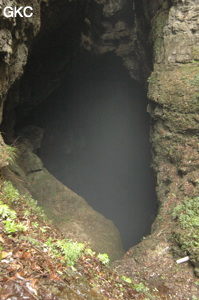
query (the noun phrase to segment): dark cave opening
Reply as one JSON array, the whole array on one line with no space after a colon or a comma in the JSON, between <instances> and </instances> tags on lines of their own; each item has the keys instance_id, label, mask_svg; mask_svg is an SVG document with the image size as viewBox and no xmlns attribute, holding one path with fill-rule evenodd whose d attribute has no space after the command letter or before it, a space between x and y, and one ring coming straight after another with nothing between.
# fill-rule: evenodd
<instances>
[{"instance_id":1,"label":"dark cave opening","mask_svg":"<svg viewBox=\"0 0 199 300\"><path fill-rule=\"evenodd\" d=\"M58 179L78 194L86 199L91 206L106 217L112 220L120 231L125 249L137 244L143 236L148 235L156 213L156 200L153 173L150 167L151 157L151 152L149 140L149 117L146 112L147 99L145 90L136 82L132 80L119 58L112 54L99 57L83 56L73 62L61 86L45 101L38 106L24 119L17 123L16 130L30 124L38 125L45 129L41 148L38 153L47 169Z\"/></svg>"}]
</instances>

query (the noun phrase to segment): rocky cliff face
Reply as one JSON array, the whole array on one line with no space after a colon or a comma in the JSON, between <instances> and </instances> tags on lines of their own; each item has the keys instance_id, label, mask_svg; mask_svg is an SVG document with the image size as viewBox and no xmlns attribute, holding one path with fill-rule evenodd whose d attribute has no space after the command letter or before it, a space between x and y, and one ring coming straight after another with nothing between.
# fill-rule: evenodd
<instances>
[{"instance_id":1,"label":"rocky cliff face","mask_svg":"<svg viewBox=\"0 0 199 300\"><path fill-rule=\"evenodd\" d=\"M158 215L153 226L152 234L137 246L131 249L115 266L118 270L123 271L129 276L138 277L136 270L140 270L140 276L169 295L173 293L177 299L184 299L198 294L193 271L193 265L197 276L199 272L198 236L197 232L198 226L197 215L194 225L186 218L186 224L182 223L182 218L174 218L173 212L178 203L193 218L198 210L199 175L198 170L199 163L198 148L198 110L199 106L198 89L199 77L198 73L199 65L199 0L179 0L129 1L125 0L109 1L99 0L84 2L80 6L77 1L69 1L65 4L61 1L50 1L42 7L42 28L32 47L32 52L22 80L14 86L13 84L22 74L27 59L28 49L33 38L38 31L40 23L38 4L34 4L36 13L34 19L18 21L14 19L6 20L1 16L0 46L1 58L1 116L3 103L7 95L6 105L4 112L4 123L2 129L12 136L14 118L19 119L40 102L44 100L60 83L64 75L65 70L75 56L80 41L83 48L97 55L113 52L122 59L132 78L142 82L146 88L148 79L148 94L150 101L148 108L152 120L151 137L153 156L153 166L157 176L157 195L160 206ZM192 265L187 264L177 268L175 262L176 257L189 255ZM190 231L197 234L189 239ZM171 278L176 278L174 287ZM61 9L64 14L59 18ZM67 37L67 42L63 37L64 33ZM190 204L188 211L186 204ZM177 214L180 215L180 207ZM183 246L183 252L179 246Z\"/></svg>"},{"instance_id":2,"label":"rocky cliff face","mask_svg":"<svg viewBox=\"0 0 199 300\"><path fill-rule=\"evenodd\" d=\"M94 1L90 4L86 14L85 23L85 28L81 36L82 44L86 49L99 55L111 52L122 58L124 64L129 71L131 77L139 81L146 80L150 72L151 62L151 50L149 46L149 40L150 24L144 16L144 5L136 1L102 1Z\"/></svg>"},{"instance_id":3,"label":"rocky cliff face","mask_svg":"<svg viewBox=\"0 0 199 300\"><path fill-rule=\"evenodd\" d=\"M85 200L67 188L52 176L44 167L42 162L35 154L40 145L42 136L42 129L33 126L28 127L17 133L19 138L15 138L14 125L30 111L49 96L57 87L64 76L66 70L79 48L80 30L84 17L86 2L82 1L80 6L78 1L64 1L60 0L58 6L56 0L49 3L41 3L41 30L33 33L38 33L32 45L30 55L22 53L19 60L15 57L17 66L21 65L15 78L12 77L12 72L9 68L9 62L5 61L8 65L8 72L12 79L8 81L5 90L6 101L4 107L4 112L3 121L1 128L6 142L15 144L18 150L16 163L11 166L11 174L6 168L4 171L4 176L8 177L17 187L22 193L30 193L46 210L47 214L67 237L74 240L83 241L92 244L95 251L100 252L107 252L112 260L118 259L124 253L119 232L111 221L92 209ZM25 41L32 37L27 28L22 26L20 29L21 39L25 48ZM40 10L38 5L37 7L38 13L31 22L36 26L40 19ZM24 66L28 58L28 64L21 80L15 81L22 75ZM2 157L6 152L6 148L1 139L2 151ZM15 33L15 20L11 18L14 27L10 29L12 33ZM2 166L8 163L1 160ZM24 183L19 185L19 180ZM23 57L23 65L21 62ZM5 72L5 79L7 75Z\"/></svg>"},{"instance_id":4,"label":"rocky cliff face","mask_svg":"<svg viewBox=\"0 0 199 300\"><path fill-rule=\"evenodd\" d=\"M0 120L2 120L2 113L3 103L7 95L8 90L16 80L20 78L23 73L24 67L26 64L30 45L33 39L39 31L40 27L40 7L38 3L34 1L28 1L26 5L32 6L34 10L34 16L31 18L6 18L3 14L3 9L7 6L14 7L15 3L11 3L11 1L5 1L1 0L0 3L0 24L1 22L0 30L0 62L1 74L0 97L0 104L1 110ZM23 1L18 1L19 5L23 6Z\"/></svg>"},{"instance_id":5,"label":"rocky cliff face","mask_svg":"<svg viewBox=\"0 0 199 300\"><path fill-rule=\"evenodd\" d=\"M199 47L198 1L175 1L169 10L165 3L156 13L151 21L152 27L151 36L153 42L153 71L148 80L149 84L148 95L151 102L148 107L148 111L152 117L153 123L151 130L151 139L153 151L153 166L157 175L157 196L160 204L159 212L153 227L152 235L145 240L141 244L129 251L122 263L117 268L126 270L129 275L133 276L132 270L138 265L142 265L142 271L145 277L155 283L158 277L159 283L167 289L173 288L167 274L173 273L173 277L181 277L182 271L174 270L173 257L189 255L192 262L195 266L195 274L198 274L198 252L197 247L191 247L191 240L185 236L191 232L186 229L192 226L191 221L181 222L180 217L187 218L183 215L177 217L179 222L177 226L172 214L175 206L179 204L186 210L186 217L190 214L192 219L198 212L198 180L199 176L198 169L199 158L198 153L198 110L199 106L198 89L198 71ZM184 292L180 292L180 284L176 282L176 298L182 299L190 289L194 295L194 287L187 284L184 288ZM185 278L190 276L190 269L185 267L184 270ZM198 242L198 234L192 241L196 246ZM185 251L184 252L175 246L176 241ZM154 269L156 272L160 275L152 275ZM161 276L166 279L163 284ZM185 234L180 230L184 228ZM191 202L194 204L191 209Z\"/></svg>"},{"instance_id":6,"label":"rocky cliff face","mask_svg":"<svg viewBox=\"0 0 199 300\"><path fill-rule=\"evenodd\" d=\"M9 90L16 80L20 78L23 73L27 60L30 45L33 39L39 31L40 27L40 6L34 1L29 1L26 5L31 5L34 9L34 16L31 18L24 18L20 19L14 18L6 18L3 14L3 9L7 6L14 6L15 3L11 3L10 1L0 1L0 67L0 124L2 121L3 105L7 96ZM4 151L4 144L1 136L0 141L3 153ZM1 161L1 166L3 166L5 162ZM22 5L22 1L17 2ZM12 120L12 117L9 119ZM11 123L13 124L14 120Z\"/></svg>"},{"instance_id":7,"label":"rocky cliff face","mask_svg":"<svg viewBox=\"0 0 199 300\"><path fill-rule=\"evenodd\" d=\"M154 158L153 162L157 175L157 190L158 198L161 204L161 213L165 212L165 204L168 206L169 200L174 205L179 202L185 197L192 198L198 196L198 186L197 182L198 174L198 161L199 163L197 136L198 132L198 111L199 107L198 88L198 78L199 42L198 5L197 1L183 1L174 4L169 12L167 21L162 29L162 42L158 45L154 44L154 69L149 79L149 98L154 102L149 105L148 109L154 121L153 130L151 136L154 152ZM168 215L168 207L166 209ZM162 225L165 226L163 221Z\"/></svg>"}]
</instances>

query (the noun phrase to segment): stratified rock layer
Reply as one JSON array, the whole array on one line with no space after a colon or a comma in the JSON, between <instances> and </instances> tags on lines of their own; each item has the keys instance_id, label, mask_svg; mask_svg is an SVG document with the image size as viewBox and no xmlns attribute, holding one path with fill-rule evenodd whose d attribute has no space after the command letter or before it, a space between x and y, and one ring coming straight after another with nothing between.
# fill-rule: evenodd
<instances>
[{"instance_id":1,"label":"stratified rock layer","mask_svg":"<svg viewBox=\"0 0 199 300\"><path fill-rule=\"evenodd\" d=\"M158 286L168 292L174 289L175 299L183 299L190 295L198 295L198 291L193 283L195 279L190 266L185 262L183 269L176 268L175 261L180 256L190 255L190 259L196 268L194 273L198 274L199 252L184 252L175 246L174 234L179 227L172 216L174 207L184 200L188 202L199 194L199 189L199 146L198 142L199 118L199 92L198 87L199 71L199 1L175 1L170 9L161 8L152 19L152 36L154 40L154 64L153 71L148 80L149 84L148 96L151 102L147 107L152 119L151 138L153 153L153 166L157 176L157 185L156 189L158 200L160 205L158 215L153 226L152 235L144 239L142 243L130 250L122 260L116 266L118 270L125 271L128 276L135 276L135 269L139 268L143 277ZM175 278L175 288L171 281L171 278ZM180 281L185 283L182 290Z\"/></svg>"}]
</instances>

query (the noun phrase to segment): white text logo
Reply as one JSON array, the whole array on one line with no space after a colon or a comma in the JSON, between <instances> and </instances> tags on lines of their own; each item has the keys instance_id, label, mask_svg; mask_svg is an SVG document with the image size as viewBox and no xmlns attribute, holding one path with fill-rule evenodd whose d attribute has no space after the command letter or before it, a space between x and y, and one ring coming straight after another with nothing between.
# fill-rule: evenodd
<instances>
[{"instance_id":1,"label":"white text logo","mask_svg":"<svg viewBox=\"0 0 199 300\"><path fill-rule=\"evenodd\" d=\"M33 8L30 6L23 7L23 6L17 8L17 7L6 6L3 10L3 15L7 18L11 17L15 17L16 18L17 16L21 17L25 17L29 18L32 17L33 13Z\"/></svg>"}]
</instances>

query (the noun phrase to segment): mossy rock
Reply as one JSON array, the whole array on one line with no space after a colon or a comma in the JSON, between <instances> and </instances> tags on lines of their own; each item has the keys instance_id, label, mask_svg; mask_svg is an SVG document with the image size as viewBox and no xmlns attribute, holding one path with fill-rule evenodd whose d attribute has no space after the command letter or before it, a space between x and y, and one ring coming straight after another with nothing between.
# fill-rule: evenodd
<instances>
[{"instance_id":1,"label":"mossy rock","mask_svg":"<svg viewBox=\"0 0 199 300\"><path fill-rule=\"evenodd\" d=\"M192 48L192 52L191 52L192 54L192 58L193 60L197 60L198 62L199 58L199 47L194 45Z\"/></svg>"},{"instance_id":2,"label":"mossy rock","mask_svg":"<svg viewBox=\"0 0 199 300\"><path fill-rule=\"evenodd\" d=\"M149 91L148 95L150 99L158 103L170 111L181 113L193 113L198 111L199 107L199 62L195 61L185 64L181 64L172 67L168 66L157 66L149 79Z\"/></svg>"}]
</instances>

